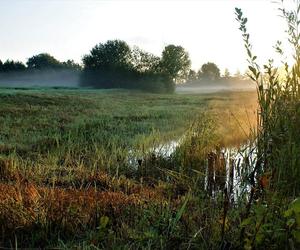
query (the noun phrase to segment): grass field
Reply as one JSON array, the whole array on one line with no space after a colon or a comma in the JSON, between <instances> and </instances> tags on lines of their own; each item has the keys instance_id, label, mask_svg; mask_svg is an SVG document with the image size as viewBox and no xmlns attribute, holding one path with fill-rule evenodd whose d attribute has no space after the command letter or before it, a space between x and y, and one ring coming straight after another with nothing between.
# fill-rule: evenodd
<instances>
[{"instance_id":1,"label":"grass field","mask_svg":"<svg viewBox=\"0 0 300 250\"><path fill-rule=\"evenodd\" d=\"M0 151L2 156L7 156L16 158L34 165L44 164L57 165L62 162L66 163L70 159L79 163L86 163L89 167L105 168L116 164L117 156L125 154L133 147L137 148L154 146L180 137L188 130L193 122L208 116L212 119L218 128L219 143L238 143L246 138L253 120L255 108L255 94L250 92L232 93L228 92L202 95L160 95L128 92L124 91L112 91L48 90L10 90L4 89L0 93L1 97L0 120L2 128L0 134ZM45 170L42 166L42 174L45 175Z\"/></svg>"},{"instance_id":2,"label":"grass field","mask_svg":"<svg viewBox=\"0 0 300 250\"><path fill-rule=\"evenodd\" d=\"M224 234L222 230L222 205L211 201L204 187L207 156L217 148L236 146L250 139L256 120L256 94L252 92L223 92L207 94L182 94L164 95L116 90L36 89L0 89L0 190L0 220L3 232L0 239L0 247L35 247L84 248L91 249L100 248L119 249L128 248L134 249L143 248L216 248ZM168 157L155 156L151 151L159 146L184 137L184 139L172 155ZM233 226L237 217L234 213L227 225L233 224L226 232L231 238L239 228ZM138 160L135 166L130 163L130 156Z\"/></svg>"}]
</instances>

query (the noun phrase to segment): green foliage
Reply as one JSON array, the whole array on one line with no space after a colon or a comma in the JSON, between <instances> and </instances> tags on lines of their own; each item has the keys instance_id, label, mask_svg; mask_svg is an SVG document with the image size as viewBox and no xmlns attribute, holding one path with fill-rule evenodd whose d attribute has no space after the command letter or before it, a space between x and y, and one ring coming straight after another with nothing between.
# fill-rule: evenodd
<instances>
[{"instance_id":1,"label":"green foliage","mask_svg":"<svg viewBox=\"0 0 300 250\"><path fill-rule=\"evenodd\" d=\"M77 64L72 60L68 60L65 62L61 62L54 58L54 57L47 53L40 53L42 54L35 55L31 57L27 60L27 68L30 70L58 70L62 69L75 70L81 70L81 65Z\"/></svg>"},{"instance_id":2,"label":"green foliage","mask_svg":"<svg viewBox=\"0 0 300 250\"><path fill-rule=\"evenodd\" d=\"M184 82L187 78L190 71L191 62L189 56L189 55L182 46L169 45L164 48L164 49L162 53L162 56L160 64L161 71L168 75L172 80L173 78L175 82L178 83Z\"/></svg>"},{"instance_id":3,"label":"green foliage","mask_svg":"<svg viewBox=\"0 0 300 250\"><path fill-rule=\"evenodd\" d=\"M220 76L220 70L216 64L214 63L209 62L207 63L202 65L201 69L198 73L198 77L203 80L211 81L215 81L219 80Z\"/></svg>"},{"instance_id":4,"label":"green foliage","mask_svg":"<svg viewBox=\"0 0 300 250\"><path fill-rule=\"evenodd\" d=\"M43 53L41 54L35 55L29 58L26 64L27 64L28 69L35 69L42 70L53 69L57 69L61 68L61 63L56 59L54 57L47 53Z\"/></svg>"},{"instance_id":5,"label":"green foliage","mask_svg":"<svg viewBox=\"0 0 300 250\"><path fill-rule=\"evenodd\" d=\"M261 68L257 62L257 58L252 51L252 46L250 42L250 36L247 32L247 20L240 9L236 8L236 16L239 23L248 57L249 67L249 77L256 82L259 106L258 128L257 141L259 163L256 170L259 174L270 171L272 172L272 186L277 190L285 194L296 196L300 195L300 167L299 169L300 157L298 153L300 146L300 131L298 127L300 99L299 84L300 52L299 41L300 37L299 32L298 11L300 4L298 1L296 11L284 9L284 5L280 10L283 18L287 21L288 27L287 33L289 34L288 43L293 48L294 54L294 63L290 67L287 62L283 61L283 66L285 69L285 75L281 78L277 68L273 66L273 60L271 60ZM277 52L282 56L284 53L281 47L281 42L277 42L275 47Z\"/></svg>"},{"instance_id":6,"label":"green foliage","mask_svg":"<svg viewBox=\"0 0 300 250\"><path fill-rule=\"evenodd\" d=\"M87 55L83 58L84 70L81 79L81 86L90 86L98 88L116 88L139 89L151 92L162 93L172 93L174 90L174 84L168 75L160 71L159 68L160 59L159 58L136 47L132 51L125 41L114 40L112 41L108 41L104 44L98 44L92 49L89 55Z\"/></svg>"},{"instance_id":7,"label":"green foliage","mask_svg":"<svg viewBox=\"0 0 300 250\"><path fill-rule=\"evenodd\" d=\"M72 60L68 60L64 62L62 62L62 68L64 69L73 70L80 71L82 69L81 65L80 65L76 63Z\"/></svg>"},{"instance_id":8,"label":"green foliage","mask_svg":"<svg viewBox=\"0 0 300 250\"><path fill-rule=\"evenodd\" d=\"M287 226L290 233L293 238L293 239L300 247L300 198L297 198L290 204L288 210L285 211L284 216L285 216L287 220L286 225Z\"/></svg>"},{"instance_id":9,"label":"green foliage","mask_svg":"<svg viewBox=\"0 0 300 250\"><path fill-rule=\"evenodd\" d=\"M131 50L127 43L123 41L119 40L110 40L103 44L100 43L90 50L90 55L84 56L83 61L84 66L86 70L123 70L127 70L132 68L131 59Z\"/></svg>"},{"instance_id":10,"label":"green foliage","mask_svg":"<svg viewBox=\"0 0 300 250\"><path fill-rule=\"evenodd\" d=\"M158 72L159 62L160 64L160 58L152 54L142 50L139 48L135 46L132 51L131 58L132 56L132 62L134 69L141 73L150 72Z\"/></svg>"},{"instance_id":11,"label":"green foliage","mask_svg":"<svg viewBox=\"0 0 300 250\"><path fill-rule=\"evenodd\" d=\"M8 60L4 62L0 68L1 68L0 71L5 72L18 72L23 71L27 68L26 67L22 62L10 60Z\"/></svg>"}]
</instances>

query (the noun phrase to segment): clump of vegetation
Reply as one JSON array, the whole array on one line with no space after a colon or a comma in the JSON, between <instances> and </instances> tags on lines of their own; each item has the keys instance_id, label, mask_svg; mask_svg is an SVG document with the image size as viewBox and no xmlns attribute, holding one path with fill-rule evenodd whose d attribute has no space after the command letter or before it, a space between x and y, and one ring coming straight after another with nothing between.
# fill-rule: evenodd
<instances>
[{"instance_id":1,"label":"clump of vegetation","mask_svg":"<svg viewBox=\"0 0 300 250\"><path fill-rule=\"evenodd\" d=\"M105 43L96 45L91 51L89 55L87 55L83 58L84 70L81 79L81 86L91 86L97 88L114 88L137 89L161 93L172 93L175 88L175 83L181 82L186 78L190 68L191 63L188 54L183 47L171 45L166 46L162 54L162 58L157 57L136 47L132 50L126 42L118 40L112 40Z\"/></svg>"},{"instance_id":2,"label":"clump of vegetation","mask_svg":"<svg viewBox=\"0 0 300 250\"><path fill-rule=\"evenodd\" d=\"M283 77L279 73L278 68L273 66L273 59L269 61L262 69L257 62L257 56L253 54L252 47L246 25L248 20L243 15L241 9L236 8L236 15L239 22L248 56L249 67L251 79L256 82L259 108L257 134L257 160L253 168L251 176L251 190L246 211L243 217L242 228L240 237L247 247L258 247L281 248L288 244L290 249L296 249L300 243L300 228L296 221L287 219L289 212L287 204L291 203L290 207L299 207L300 181L299 155L300 141L298 123L300 94L299 89L300 46L299 23L300 5L299 1L295 1L295 10L286 9L284 5L280 9L282 16L287 22L288 40L294 51L292 66L283 61L285 71ZM284 53L281 47L281 42L277 42L275 49L283 57Z\"/></svg>"},{"instance_id":3,"label":"clump of vegetation","mask_svg":"<svg viewBox=\"0 0 300 250\"><path fill-rule=\"evenodd\" d=\"M250 76L257 84L257 90L259 106L258 137L257 142L259 158L257 168L257 173L268 173L270 176L270 185L279 190L284 194L289 194L293 196L298 196L300 191L300 169L298 165L300 159L297 153L300 148L300 132L297 127L299 116L300 93L299 88L300 49L299 44L300 39L298 18L300 11L300 5L298 2L296 11L291 10L281 9L283 17L287 20L289 39L290 44L292 45L295 53L293 57L295 60L291 67L287 62L283 62L285 71L284 77L280 77L279 73L277 68L273 66L273 61L271 60L263 67L264 73L256 62L257 58L253 53L246 27L247 19L243 17L241 10L237 9L237 17L241 24L240 28L243 33L245 44L251 65L248 67L251 72ZM276 51L281 55L285 55L281 47L281 42L277 42L276 47Z\"/></svg>"}]
</instances>

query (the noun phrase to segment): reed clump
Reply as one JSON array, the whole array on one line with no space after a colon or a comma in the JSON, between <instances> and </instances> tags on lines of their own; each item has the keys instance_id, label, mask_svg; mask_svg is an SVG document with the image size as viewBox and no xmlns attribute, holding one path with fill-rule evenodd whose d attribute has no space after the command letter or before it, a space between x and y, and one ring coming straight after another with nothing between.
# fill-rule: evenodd
<instances>
[{"instance_id":1,"label":"reed clump","mask_svg":"<svg viewBox=\"0 0 300 250\"><path fill-rule=\"evenodd\" d=\"M300 36L299 29L300 1L294 1L295 9L286 9L282 0L282 7L279 8L282 17L286 20L287 26L288 42L293 50L293 62L289 64L282 48L282 42L278 41L275 47L276 52L281 56L283 65L281 66L274 66L274 61L270 60L261 68L257 62L257 56L253 53L249 34L246 26L247 20L240 9L236 9L236 15L239 22L248 56L249 68L249 76L256 83L259 108L258 112L257 131L257 145L258 157L256 171L260 176L266 174L271 176L270 187L285 194L295 197L299 196L300 190L300 131L299 127L300 101Z\"/></svg>"}]
</instances>

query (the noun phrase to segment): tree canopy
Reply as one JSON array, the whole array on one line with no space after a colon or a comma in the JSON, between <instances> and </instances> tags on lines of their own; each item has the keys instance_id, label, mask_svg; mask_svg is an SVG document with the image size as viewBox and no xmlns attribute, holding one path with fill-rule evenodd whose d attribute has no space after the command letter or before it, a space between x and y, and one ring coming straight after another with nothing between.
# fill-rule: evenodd
<instances>
[{"instance_id":1,"label":"tree canopy","mask_svg":"<svg viewBox=\"0 0 300 250\"><path fill-rule=\"evenodd\" d=\"M72 60L68 60L66 61L61 63L63 69L75 70L79 70L78 71L82 69L81 65L80 65L76 63Z\"/></svg>"},{"instance_id":2,"label":"tree canopy","mask_svg":"<svg viewBox=\"0 0 300 250\"><path fill-rule=\"evenodd\" d=\"M169 45L164 48L162 55L160 66L162 71L168 75L177 83L184 82L182 81L186 80L190 71L191 63L191 59L190 61L189 55L182 46Z\"/></svg>"},{"instance_id":3,"label":"tree canopy","mask_svg":"<svg viewBox=\"0 0 300 250\"><path fill-rule=\"evenodd\" d=\"M214 81L219 79L220 77L220 70L216 64L211 62L209 62L207 63L202 65L201 69L202 70L198 72L198 75L200 79L205 80Z\"/></svg>"},{"instance_id":4,"label":"tree canopy","mask_svg":"<svg viewBox=\"0 0 300 250\"><path fill-rule=\"evenodd\" d=\"M29 58L26 64L27 64L27 68L32 70L58 70L62 69L75 70L80 70L81 66L73 61L74 60L68 60L65 62L61 62L49 54L47 53L40 53L42 54L35 55Z\"/></svg>"},{"instance_id":5,"label":"tree canopy","mask_svg":"<svg viewBox=\"0 0 300 250\"><path fill-rule=\"evenodd\" d=\"M100 43L94 47L92 49L88 55L84 56L83 61L84 68L81 80L81 86L88 86L100 88L120 88L139 89L157 92L169 92L174 90L173 83L167 75L159 69L160 62L160 58L155 56L136 47L132 50L126 42L119 40L111 40L104 43Z\"/></svg>"},{"instance_id":6,"label":"tree canopy","mask_svg":"<svg viewBox=\"0 0 300 250\"><path fill-rule=\"evenodd\" d=\"M26 67L23 63L19 61L8 60L3 63L1 61L0 67L2 72L19 71L23 71L27 68Z\"/></svg>"},{"instance_id":7,"label":"tree canopy","mask_svg":"<svg viewBox=\"0 0 300 250\"><path fill-rule=\"evenodd\" d=\"M153 72L157 72L159 67L160 59L160 58L150 53L143 50L142 50L136 46L135 46L132 51L131 58L133 66L137 71L142 72L149 72L149 71Z\"/></svg>"},{"instance_id":8,"label":"tree canopy","mask_svg":"<svg viewBox=\"0 0 300 250\"><path fill-rule=\"evenodd\" d=\"M47 69L56 69L61 68L61 63L56 59L54 57L47 53L40 53L42 54L35 55L29 58L26 64L29 69L40 69L38 70Z\"/></svg>"},{"instance_id":9,"label":"tree canopy","mask_svg":"<svg viewBox=\"0 0 300 250\"><path fill-rule=\"evenodd\" d=\"M100 43L91 50L89 55L84 56L83 60L84 68L90 70L106 70L125 69L129 69L132 67L131 60L131 50L129 46L126 42L119 40L110 40L105 43Z\"/></svg>"}]
</instances>

